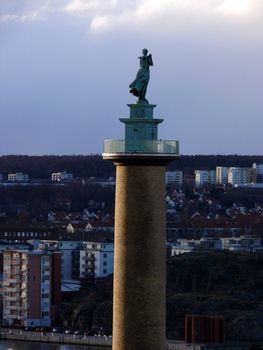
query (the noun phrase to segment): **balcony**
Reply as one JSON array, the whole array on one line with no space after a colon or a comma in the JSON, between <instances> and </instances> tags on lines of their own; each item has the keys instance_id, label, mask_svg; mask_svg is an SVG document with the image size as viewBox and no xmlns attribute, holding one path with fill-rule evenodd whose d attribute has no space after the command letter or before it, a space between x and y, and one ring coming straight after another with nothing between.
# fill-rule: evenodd
<instances>
[{"instance_id":1,"label":"balcony","mask_svg":"<svg viewBox=\"0 0 263 350\"><path fill-rule=\"evenodd\" d=\"M21 272L23 272L27 270L27 266L26 265L22 265L21 270Z\"/></svg>"},{"instance_id":2,"label":"balcony","mask_svg":"<svg viewBox=\"0 0 263 350\"><path fill-rule=\"evenodd\" d=\"M94 262L95 260L95 256L93 255L88 255L85 257L85 261L88 262Z\"/></svg>"},{"instance_id":3,"label":"balcony","mask_svg":"<svg viewBox=\"0 0 263 350\"><path fill-rule=\"evenodd\" d=\"M9 314L8 317L9 319L20 320L24 320L25 318L25 316L17 315Z\"/></svg>"},{"instance_id":4,"label":"balcony","mask_svg":"<svg viewBox=\"0 0 263 350\"><path fill-rule=\"evenodd\" d=\"M168 155L175 155L179 156L179 142L175 140L159 140L161 141L153 140L111 140L107 139L109 140L104 140L104 153L109 154L134 154L134 153Z\"/></svg>"},{"instance_id":5,"label":"balcony","mask_svg":"<svg viewBox=\"0 0 263 350\"><path fill-rule=\"evenodd\" d=\"M7 296L5 297L4 297L6 301L19 301L19 295L18 297L16 296Z\"/></svg>"},{"instance_id":6,"label":"balcony","mask_svg":"<svg viewBox=\"0 0 263 350\"><path fill-rule=\"evenodd\" d=\"M15 310L19 311L21 308L21 306L13 305L8 305L8 309L11 310Z\"/></svg>"},{"instance_id":7,"label":"balcony","mask_svg":"<svg viewBox=\"0 0 263 350\"><path fill-rule=\"evenodd\" d=\"M14 265L12 266L16 265L20 265L21 263L21 259L19 258L14 258L13 260L12 258L10 265Z\"/></svg>"},{"instance_id":8,"label":"balcony","mask_svg":"<svg viewBox=\"0 0 263 350\"><path fill-rule=\"evenodd\" d=\"M25 282L24 281L21 285L21 289L26 289L27 286Z\"/></svg>"},{"instance_id":9,"label":"balcony","mask_svg":"<svg viewBox=\"0 0 263 350\"><path fill-rule=\"evenodd\" d=\"M14 285L16 286L11 286L4 289L5 292L15 292L20 291L20 285Z\"/></svg>"},{"instance_id":10,"label":"balcony","mask_svg":"<svg viewBox=\"0 0 263 350\"><path fill-rule=\"evenodd\" d=\"M6 284L14 283L18 283L21 281L19 279L15 278L8 278L4 281Z\"/></svg>"}]
</instances>

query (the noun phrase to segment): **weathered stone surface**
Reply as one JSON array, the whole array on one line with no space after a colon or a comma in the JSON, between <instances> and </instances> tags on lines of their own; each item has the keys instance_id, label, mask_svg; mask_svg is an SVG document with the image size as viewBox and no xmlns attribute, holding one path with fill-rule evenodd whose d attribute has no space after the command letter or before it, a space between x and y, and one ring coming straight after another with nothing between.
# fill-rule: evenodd
<instances>
[{"instance_id":1,"label":"weathered stone surface","mask_svg":"<svg viewBox=\"0 0 263 350\"><path fill-rule=\"evenodd\" d=\"M165 166L154 166L118 165L117 170L115 216L115 258L114 281L113 328L113 350L161 350L165 348L165 218L164 201L165 195L164 184Z\"/></svg>"}]
</instances>

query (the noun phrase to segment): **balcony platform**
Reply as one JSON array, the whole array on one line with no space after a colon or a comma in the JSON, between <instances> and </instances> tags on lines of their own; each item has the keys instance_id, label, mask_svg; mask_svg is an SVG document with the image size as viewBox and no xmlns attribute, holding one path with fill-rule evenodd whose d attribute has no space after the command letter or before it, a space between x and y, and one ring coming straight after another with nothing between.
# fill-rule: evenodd
<instances>
[{"instance_id":1,"label":"balcony platform","mask_svg":"<svg viewBox=\"0 0 263 350\"><path fill-rule=\"evenodd\" d=\"M118 163L122 162L137 163L149 163L153 162L154 164L159 163L166 163L179 158L179 142L175 140L158 140L160 141L152 140L134 140L130 141L120 140L104 140L104 151L102 155L103 159L108 160L116 161Z\"/></svg>"}]
</instances>

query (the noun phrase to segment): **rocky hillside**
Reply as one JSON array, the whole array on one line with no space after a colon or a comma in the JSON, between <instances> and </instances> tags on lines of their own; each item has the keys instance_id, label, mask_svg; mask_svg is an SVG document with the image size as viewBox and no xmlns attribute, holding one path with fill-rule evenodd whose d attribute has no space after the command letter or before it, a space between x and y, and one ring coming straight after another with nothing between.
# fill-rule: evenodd
<instances>
[{"instance_id":1,"label":"rocky hillside","mask_svg":"<svg viewBox=\"0 0 263 350\"><path fill-rule=\"evenodd\" d=\"M181 338L183 334L183 320L185 314L193 314L224 315L226 319L226 331L228 340L263 340L263 256L252 254L221 252L199 252L201 253L185 254L168 260L167 273L167 336L170 338Z\"/></svg>"}]
</instances>

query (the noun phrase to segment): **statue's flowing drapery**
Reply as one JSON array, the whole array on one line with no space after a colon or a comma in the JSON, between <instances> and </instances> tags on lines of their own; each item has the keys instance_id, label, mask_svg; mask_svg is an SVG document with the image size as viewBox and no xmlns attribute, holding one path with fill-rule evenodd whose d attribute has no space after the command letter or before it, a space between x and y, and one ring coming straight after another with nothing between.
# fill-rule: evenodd
<instances>
[{"instance_id":1,"label":"statue's flowing drapery","mask_svg":"<svg viewBox=\"0 0 263 350\"><path fill-rule=\"evenodd\" d=\"M130 89L130 92L134 95L138 97L140 102L148 103L148 102L145 97L149 80L150 78L150 71L149 67L153 65L152 56L147 54L148 51L145 48L143 51L143 56L139 56L140 64L140 68L138 72L134 81L129 85Z\"/></svg>"}]
</instances>

